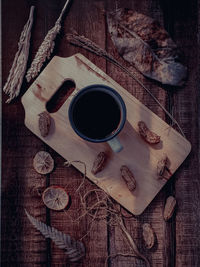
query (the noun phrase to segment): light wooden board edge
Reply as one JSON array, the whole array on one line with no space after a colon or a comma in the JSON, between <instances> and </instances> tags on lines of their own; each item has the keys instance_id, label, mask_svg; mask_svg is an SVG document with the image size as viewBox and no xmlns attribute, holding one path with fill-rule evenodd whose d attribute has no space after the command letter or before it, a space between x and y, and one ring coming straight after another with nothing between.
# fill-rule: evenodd
<instances>
[{"instance_id":1,"label":"light wooden board edge","mask_svg":"<svg viewBox=\"0 0 200 267\"><path fill-rule=\"evenodd\" d=\"M163 135L163 133L175 136L177 137L177 140L183 144L184 143L186 147L185 148L184 159L188 155L191 149L190 143L182 136L162 120L155 114L142 104L133 96L118 84L101 70L91 62L82 55L81 54L77 54L67 59L63 59L58 57L54 57L51 62L58 60L70 60L70 58L73 60L79 61L79 63L83 64L84 68L88 68L97 75L103 78L103 83L110 86L115 88L123 94L123 97L126 96L126 101L133 102L138 106L142 107L143 113L143 117L145 114L147 122L149 117L153 118L152 120L152 124L148 126L152 129L156 128L157 130L158 128ZM112 195L112 193L106 190L105 184L98 181L100 180L89 173L88 178L90 179L110 194ZM40 134L37 129L33 129L31 125L29 125L25 117L25 122L26 126L45 142L49 145L49 140L41 138ZM46 91L47 95L42 97L46 99L41 107L41 111L43 111L45 107L45 101L51 98L55 91ZM28 92L22 97L22 103L27 111L26 102L29 97L33 98L33 94L29 95L30 91L26 91ZM44 76L45 69L36 80L34 84L41 81ZM143 210L129 210L136 215L142 214ZM129 116L127 118L130 123L136 127L134 119ZM79 165L74 163L73 165L83 173L83 168ZM52 147L65 158L67 157L64 154L60 153L56 147ZM172 173L179 167L181 163L179 163L172 171ZM105 144L101 144L102 148L105 149ZM115 197L114 198L120 202L120 200ZM32 101L31 99L30 102L28 100L29 105ZM161 187L162 188L165 183L163 183ZM158 192L160 189L158 187ZM69 101L69 99L65 102Z\"/></svg>"}]
</instances>

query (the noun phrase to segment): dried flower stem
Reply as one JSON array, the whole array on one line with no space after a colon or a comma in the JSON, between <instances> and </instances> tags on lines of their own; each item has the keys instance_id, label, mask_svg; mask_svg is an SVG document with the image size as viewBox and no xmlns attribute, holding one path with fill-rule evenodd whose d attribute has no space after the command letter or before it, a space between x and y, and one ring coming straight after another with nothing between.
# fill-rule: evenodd
<instances>
[{"instance_id":1,"label":"dried flower stem","mask_svg":"<svg viewBox=\"0 0 200 267\"><path fill-rule=\"evenodd\" d=\"M3 89L4 92L9 95L9 99L5 103L10 103L12 99L13 99L19 95L24 76L25 75L28 58L29 52L30 42L32 23L33 25L33 20L34 6L32 6L30 10L29 18L22 31L19 42L18 43L18 50L15 56L12 67L11 67L7 81Z\"/></svg>"},{"instance_id":2,"label":"dried flower stem","mask_svg":"<svg viewBox=\"0 0 200 267\"><path fill-rule=\"evenodd\" d=\"M66 36L68 41L72 44L83 48L99 56L103 57L107 60L114 64L114 65L118 67L126 73L131 77L144 89L148 92L148 93L154 100L162 109L168 116L173 122L175 124L176 124L181 134L185 137L185 136L181 128L178 123L175 119L166 109L152 93L140 80L136 77L126 68L120 63L111 55L101 48L95 43L89 39L83 36L78 35L76 32L72 32L74 33L68 34Z\"/></svg>"},{"instance_id":3,"label":"dried flower stem","mask_svg":"<svg viewBox=\"0 0 200 267\"><path fill-rule=\"evenodd\" d=\"M56 22L53 28L49 30L44 40L40 46L32 63L26 75L26 78L28 82L32 79L35 78L40 71L44 62L48 59L50 58L51 54L52 53L55 46L55 41L54 41L57 35L60 31L61 27L61 21L64 13L70 1L71 0L67 0L61 12L59 17Z\"/></svg>"}]
</instances>

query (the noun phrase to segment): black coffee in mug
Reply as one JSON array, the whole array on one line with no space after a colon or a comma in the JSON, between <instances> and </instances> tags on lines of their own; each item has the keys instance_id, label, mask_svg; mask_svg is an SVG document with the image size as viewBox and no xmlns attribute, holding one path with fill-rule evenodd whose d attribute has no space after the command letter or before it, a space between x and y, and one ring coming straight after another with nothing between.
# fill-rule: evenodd
<instances>
[{"instance_id":1,"label":"black coffee in mug","mask_svg":"<svg viewBox=\"0 0 200 267\"><path fill-rule=\"evenodd\" d=\"M117 140L115 137L121 130L123 128L126 118L126 108L123 100L119 93L112 88L104 85L93 84L82 89L75 95L70 104L68 113L70 122L72 127L77 134L84 139L88 141L95 142L109 142L115 138L115 142Z\"/></svg>"},{"instance_id":2,"label":"black coffee in mug","mask_svg":"<svg viewBox=\"0 0 200 267\"><path fill-rule=\"evenodd\" d=\"M74 107L73 112L73 120L76 127L81 133L90 138L95 139L101 139L105 138L111 134L111 133L117 129L119 124L121 115L120 114L120 108L114 97L106 92L102 91L95 90L91 90L82 95L77 101Z\"/></svg>"}]
</instances>

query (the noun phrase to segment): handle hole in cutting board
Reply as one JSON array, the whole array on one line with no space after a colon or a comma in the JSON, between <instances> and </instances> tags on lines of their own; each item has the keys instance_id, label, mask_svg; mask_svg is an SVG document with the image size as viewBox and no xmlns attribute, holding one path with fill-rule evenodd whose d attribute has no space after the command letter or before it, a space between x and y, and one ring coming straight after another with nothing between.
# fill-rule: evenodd
<instances>
[{"instance_id":1,"label":"handle hole in cutting board","mask_svg":"<svg viewBox=\"0 0 200 267\"><path fill-rule=\"evenodd\" d=\"M63 104L72 93L75 90L76 86L75 82L73 80L69 79L68 79L64 81L55 93L46 104L46 108L49 113L54 113L58 111Z\"/></svg>"}]
</instances>

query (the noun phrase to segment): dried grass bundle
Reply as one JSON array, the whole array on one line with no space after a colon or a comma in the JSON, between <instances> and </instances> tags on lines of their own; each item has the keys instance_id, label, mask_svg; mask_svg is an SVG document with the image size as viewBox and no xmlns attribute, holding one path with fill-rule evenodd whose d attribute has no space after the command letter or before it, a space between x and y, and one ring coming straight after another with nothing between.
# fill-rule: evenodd
<instances>
[{"instance_id":1,"label":"dried grass bundle","mask_svg":"<svg viewBox=\"0 0 200 267\"><path fill-rule=\"evenodd\" d=\"M32 6L30 10L30 13L29 18L26 24L25 25L20 37L20 39L18 43L18 50L15 56L12 67L11 67L7 81L3 89L4 92L9 95L9 99L5 103L10 103L12 99L13 99L19 95L24 76L25 75L28 58L29 52L30 42L32 23L33 25L33 18L34 6Z\"/></svg>"},{"instance_id":2,"label":"dried grass bundle","mask_svg":"<svg viewBox=\"0 0 200 267\"><path fill-rule=\"evenodd\" d=\"M38 231L39 230L44 237L52 239L53 241L59 248L64 249L66 255L67 255L70 262L75 262L81 259L85 254L85 248L83 243L72 238L70 236L59 231L53 227L48 226L40 221L36 219L32 216L25 210L25 212L27 216L30 221L35 227Z\"/></svg>"},{"instance_id":3,"label":"dried grass bundle","mask_svg":"<svg viewBox=\"0 0 200 267\"><path fill-rule=\"evenodd\" d=\"M70 1L71 0L67 0L61 12L59 17L56 22L53 28L49 30L44 40L40 46L30 67L26 75L26 78L28 82L32 79L35 78L40 71L44 62L48 59L50 58L51 54L52 53L55 46L55 41L54 41L57 35L60 31L61 27L61 21L64 13Z\"/></svg>"}]
</instances>

